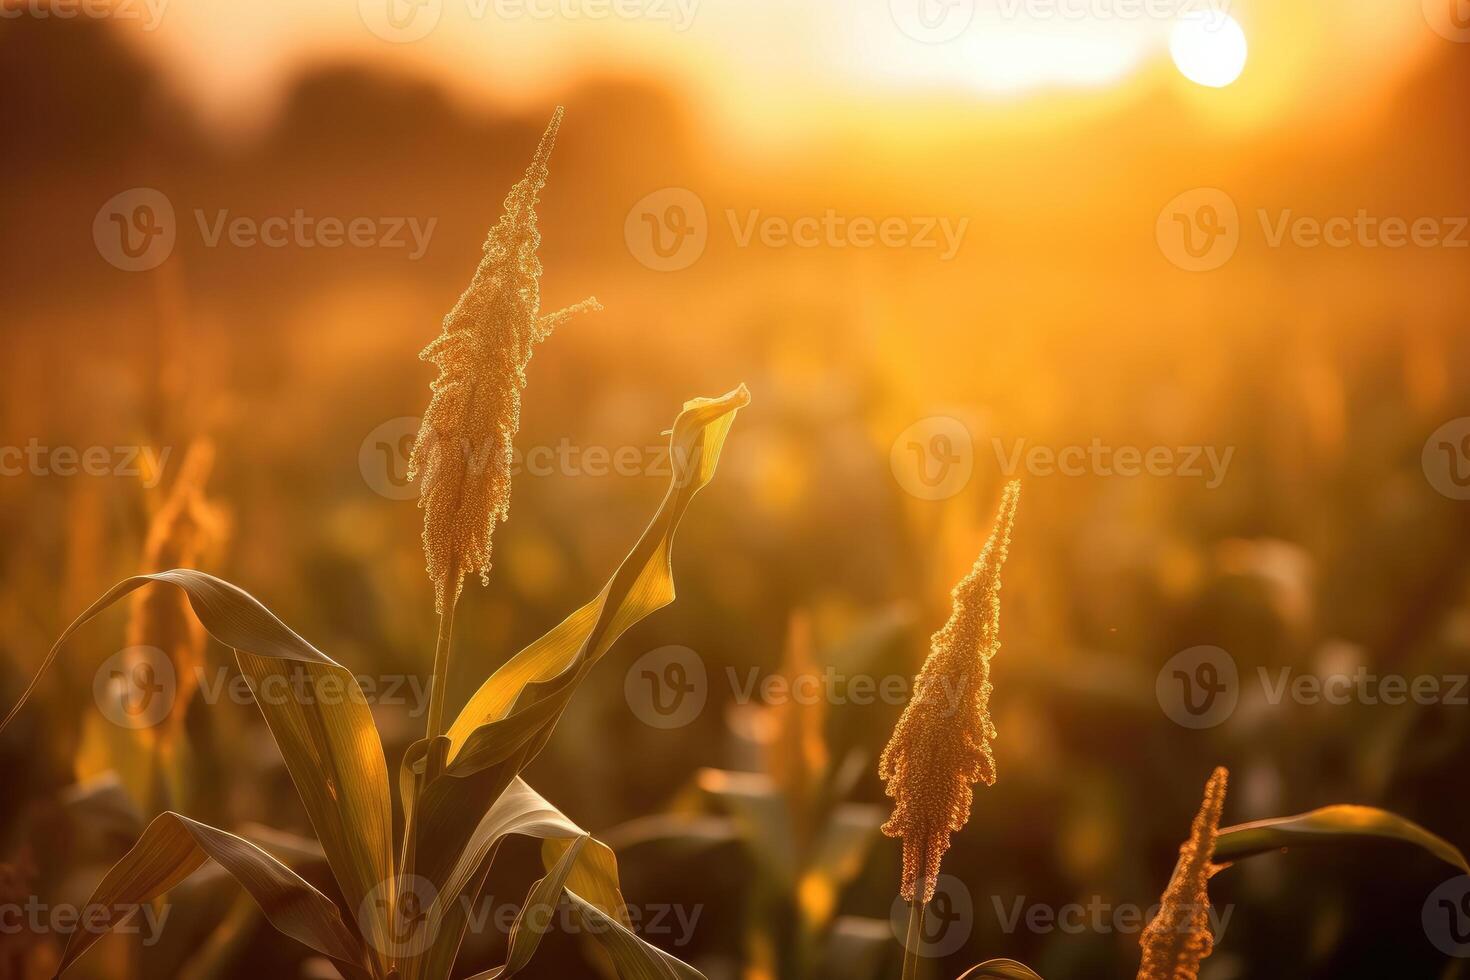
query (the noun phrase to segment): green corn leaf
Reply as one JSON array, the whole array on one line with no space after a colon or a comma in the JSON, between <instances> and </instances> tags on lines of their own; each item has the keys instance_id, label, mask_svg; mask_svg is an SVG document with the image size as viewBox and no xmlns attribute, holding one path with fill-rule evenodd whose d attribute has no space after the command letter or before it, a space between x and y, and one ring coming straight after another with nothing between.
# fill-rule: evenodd
<instances>
[{"instance_id":1,"label":"green corn leaf","mask_svg":"<svg viewBox=\"0 0 1470 980\"><path fill-rule=\"evenodd\" d=\"M392 905L394 877L391 808L385 758L366 700L353 674L302 639L243 589L207 574L186 568L129 578L109 590L65 630L48 653L31 684L0 727L7 725L29 698L65 643L81 626L130 593L154 581L183 589L197 618L216 640L231 647L275 738L335 876L373 951L383 949Z\"/></svg>"},{"instance_id":2,"label":"green corn leaf","mask_svg":"<svg viewBox=\"0 0 1470 980\"><path fill-rule=\"evenodd\" d=\"M1342 804L1325 807L1298 815L1261 820L1220 829L1215 848L1215 861L1225 863L1285 848L1379 841L1394 841L1412 844L1468 874L1470 869L1462 852L1452 844L1415 823L1389 811L1367 806Z\"/></svg>"},{"instance_id":3,"label":"green corn leaf","mask_svg":"<svg viewBox=\"0 0 1470 980\"><path fill-rule=\"evenodd\" d=\"M191 875L209 859L215 860L247 890L275 929L336 960L351 978L369 975L365 949L355 933L344 923L339 909L321 893L269 854L242 838L168 811L150 823L132 849L107 873L90 898L87 908L105 910L107 929L119 923L131 909L153 900ZM72 933L57 972L58 976L72 966L83 953L102 937L104 930L90 928Z\"/></svg>"}]
</instances>

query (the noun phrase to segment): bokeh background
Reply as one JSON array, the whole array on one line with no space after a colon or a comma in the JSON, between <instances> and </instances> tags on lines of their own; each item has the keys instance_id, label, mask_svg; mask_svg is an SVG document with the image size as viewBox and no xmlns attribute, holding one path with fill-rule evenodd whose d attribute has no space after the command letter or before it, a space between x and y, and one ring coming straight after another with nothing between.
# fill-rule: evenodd
<instances>
[{"instance_id":1,"label":"bokeh background","mask_svg":"<svg viewBox=\"0 0 1470 980\"><path fill-rule=\"evenodd\" d=\"M1468 46L1462 3L1409 0L1235 2L1250 56L1239 79L1216 89L1186 79L1168 49L1177 10L1127 17L1125 5L936 5L938 36L899 0L723 0L597 8L443 3L382 4L182 1L64 17L65 5L6 3L0 34L1 446L169 448L161 471L67 476L29 466L0 478L0 703L12 704L57 633L98 594L145 563L147 531L196 439L212 441L211 532L200 566L243 586L336 660L366 674L427 676L436 627L414 505L402 491L402 421L423 411L431 369L416 358L472 273L483 237L556 104L567 110L540 211L548 309L597 295L606 311L569 321L534 355L520 448L654 448L685 398L750 386L715 482L693 505L675 549L679 601L626 635L573 705L529 779L574 820L618 843L628 901L702 910L693 936L673 950L717 979L832 975L834 963L793 953L792 924L815 905L884 941L873 975L892 975L899 945L885 926L897 888L898 845L872 839L831 895L790 880L699 796L736 770L789 787L778 710L742 701L728 671L777 673L806 636L814 669L908 678L947 612L947 590L978 553L1005 478L1024 481L994 676L1000 774L945 862L974 904L960 943L929 964L946 979L987 956L1016 956L1050 978L1132 976L1136 933L1004 928L997 907L1152 904L1163 887L1211 766L1232 768L1227 823L1353 801L1391 808L1466 846L1466 704L1270 703L1256 670L1454 677L1470 673L1470 415ZM1215 902L1234 911L1205 977L1460 976L1424 930L1420 909L1448 869L1404 848L1261 857L1214 879ZM518 477L490 583L461 602L451 701L601 588L664 492L655 466L619 475L580 458ZM80 902L156 800L111 800L115 824L75 808L98 776L94 671L125 642L122 612L86 629L1 744L0 852L10 889ZM311 834L271 740L248 704L194 709L174 800L210 822ZM876 759L902 703L817 704L818 770L861 815L883 812ZM312 218L433 221L424 249L210 243L220 212L257 221L301 212ZM1201 644L1228 650L1241 675L1239 707L1213 728L1176 725L1155 692L1169 658ZM673 644L693 650L708 672L707 704L676 731L647 725L625 694L625 674L644 654ZM181 945L205 949L215 920L235 923L223 976L307 976L319 968L221 889ZM1051 452L1081 446L1211 450L1228 464L1220 475L1010 466L1017 442ZM777 229L825 215L964 230L955 248L857 243L833 231L806 248L743 232L768 218ZM129 217L143 187L171 206L173 246L135 272L109 238L108 206ZM1358 229L1336 246L1273 232L1283 222L1359 215L1435 222L1443 241L1392 246ZM89 956L79 976L156 976L121 937ZM378 708L391 766L424 724L403 705ZM48 942L5 937L2 971L44 971ZM527 975L580 976L594 969L562 938ZM695 851L648 818L712 814ZM1217 216L1222 250L1192 259L1178 234ZM497 963L493 934L466 947L466 968ZM671 258L654 235L692 242Z\"/></svg>"}]
</instances>

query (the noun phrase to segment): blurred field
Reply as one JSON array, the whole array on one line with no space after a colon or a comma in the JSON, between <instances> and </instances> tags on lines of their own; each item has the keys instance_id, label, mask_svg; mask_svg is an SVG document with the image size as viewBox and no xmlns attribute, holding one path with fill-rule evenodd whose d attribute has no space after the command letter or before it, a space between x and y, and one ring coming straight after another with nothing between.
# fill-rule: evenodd
<instances>
[{"instance_id":1,"label":"blurred field","mask_svg":"<svg viewBox=\"0 0 1470 980\"><path fill-rule=\"evenodd\" d=\"M0 21L1 214L0 446L170 447L161 476L0 476L0 703L8 708L56 635L94 597L138 567L149 522L194 437L209 436L218 451L208 489L232 531L203 567L249 589L315 645L358 672L427 674L436 629L413 503L394 498L402 460L377 446L379 427L422 411L431 370L416 359L473 270L481 242L555 103L568 108L541 209L544 302L551 310L595 293L607 310L564 325L531 362L520 449L574 447L576 461L520 474L489 587L467 586L450 702L599 589L658 503L663 477L601 472L585 449L633 447L647 461L685 398L751 388L716 478L684 521L674 559L679 600L620 640L528 774L539 790L596 835L675 806L700 768L758 768L728 669L778 671L793 615L810 617L816 661L875 676L912 676L947 609L946 591L975 557L1007 475L1026 485L1005 584L994 706L1000 771L944 865L973 892L976 927L934 970L946 979L986 956L1016 956L1052 978L1132 975L1137 935L1003 930L994 903L1155 902L1212 765L1231 767L1230 823L1352 801L1392 808L1465 847L1470 716L1464 705L1272 704L1252 687L1227 723L1196 732L1172 723L1154 694L1158 670L1180 650L1210 644L1229 651L1241 669L1449 676L1470 674L1470 502L1441 493L1422 456L1432 432L1470 411L1470 231L1456 248L1272 245L1262 222L1292 216L1447 217L1470 214L1470 131L1463 126L1470 51L1423 28L1357 69L1364 39L1311 30L1285 16L1261 29L1241 90L1193 91L1156 65L1111 88L1049 88L1007 97L785 76L721 63L699 80L629 43L608 59L573 44L518 85L460 79L418 48L323 41L273 74L277 99L251 100L180 62L180 47L101 21ZM1424 935L1420 906L1446 873L1424 855L1372 849L1263 858L1218 883L1213 900L1235 912L1204 977L1457 977ZM97 665L122 646L121 616L82 633L35 704L1 740L0 862L34 861L34 888L83 899L91 882L70 858L119 850L57 819L80 746ZM726 847L696 867L647 844L620 856L629 901L679 903L704 910L684 957L717 980L742 976L753 876L746 853ZM190 713L192 753L247 752L247 775L200 770L193 814L227 827L252 821L311 835L272 744L249 706L220 704ZM210 247L194 215L290 216L432 219L422 258L391 248ZM958 248L741 245L739 229L760 217L820 217L968 222ZM1029 446L1207 447L1230 458L1220 477L1007 471L1017 439ZM133 187L158 188L177 213L177 245L159 268L133 274L109 264L92 237L102 203ZM624 696L624 672L648 650L688 646L709 670L709 704L684 729L644 725ZM1208 273L1181 270L1155 236L1161 210L1177 194L1222 188L1240 210L1235 256ZM705 252L687 268L659 271L629 209L668 187L691 191L707 212ZM971 437L970 479L943 501L915 497L900 434L932 417L954 418ZM850 798L884 805L875 761L902 703L826 705L827 757L868 760ZM887 919L897 886L898 844L882 838L837 904L840 913ZM297 975L299 953L257 922L231 976ZM378 712L391 766L424 722L387 706ZM576 975L577 943L561 938L526 976ZM1311 36L1314 61L1291 62L1292 38ZM476 968L494 965L493 949L466 949ZM98 954L77 975L110 976Z\"/></svg>"}]
</instances>

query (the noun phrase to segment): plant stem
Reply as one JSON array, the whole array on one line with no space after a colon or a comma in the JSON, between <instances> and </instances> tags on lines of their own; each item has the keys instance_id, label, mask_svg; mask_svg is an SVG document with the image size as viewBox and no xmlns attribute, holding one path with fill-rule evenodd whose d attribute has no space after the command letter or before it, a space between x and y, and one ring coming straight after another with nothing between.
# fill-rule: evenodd
<instances>
[{"instance_id":1,"label":"plant stem","mask_svg":"<svg viewBox=\"0 0 1470 980\"><path fill-rule=\"evenodd\" d=\"M426 736L432 740L444 734L443 719L454 616L457 600L451 600L441 614L431 684Z\"/></svg>"},{"instance_id":2,"label":"plant stem","mask_svg":"<svg viewBox=\"0 0 1470 980\"><path fill-rule=\"evenodd\" d=\"M917 980L920 948L922 942L922 925L927 903L916 900L910 903L910 912L904 956L902 980Z\"/></svg>"}]
</instances>

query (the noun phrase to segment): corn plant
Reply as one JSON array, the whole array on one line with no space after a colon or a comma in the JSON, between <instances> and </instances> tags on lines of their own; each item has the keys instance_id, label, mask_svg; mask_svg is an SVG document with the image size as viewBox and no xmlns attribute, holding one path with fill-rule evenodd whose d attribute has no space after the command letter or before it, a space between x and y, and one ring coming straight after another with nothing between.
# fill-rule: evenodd
<instances>
[{"instance_id":1,"label":"corn plant","mask_svg":"<svg viewBox=\"0 0 1470 980\"><path fill-rule=\"evenodd\" d=\"M445 690L453 612L466 571L489 572L491 530L508 509L511 442L519 423L519 393L531 347L571 312L596 306L591 301L557 314L540 314L535 206L561 113L559 108L528 171L506 198L505 214L489 234L476 276L423 356L441 368L414 456L425 514L425 547L441 620L428 733L408 749L396 779L405 818L396 836L386 754L355 674L298 635L244 589L201 571L180 568L126 578L94 602L64 631L0 729L9 724L68 640L83 625L131 593L160 585L178 588L207 633L233 651L295 784L347 908L340 907L267 851L237 835L171 811L160 814L99 883L89 905L109 910L106 928L121 922L119 909L155 900L212 859L240 883L274 928L327 957L348 980L445 980L452 976L472 903L485 887L498 847L510 835L542 839L546 876L532 886L510 933L505 964L474 979L508 978L527 966L550 922L544 910L564 901L585 932L597 938L623 978L699 978L699 972L636 936L621 898L615 857L521 779L520 774L545 745L577 687L621 633L674 599L670 552L675 531L693 496L711 480L735 413L750 400L745 388L686 403L669 432L671 483L651 522L599 594L494 671L451 722L444 724ZM70 937L58 971L65 972L103 933L93 929ZM261 696L262 690L302 692L286 698Z\"/></svg>"},{"instance_id":2,"label":"corn plant","mask_svg":"<svg viewBox=\"0 0 1470 980\"><path fill-rule=\"evenodd\" d=\"M879 773L896 804L883 832L904 838L901 895L911 905L902 972L904 980L912 980L922 973L920 936L923 921L951 835L968 823L976 781L993 786L997 775L992 743L996 736L989 709L992 690L989 662L999 650L1001 568L1007 558L1020 484L1007 485L993 531L970 572L954 587L952 616L931 641L931 650L915 682L913 696L899 720L880 761ZM1202 961L1211 954L1214 942L1209 923L1208 879L1235 861L1296 846L1332 845L1375 840L1414 844L1467 874L1470 867L1460 849L1407 819L1374 807L1338 804L1294 816L1268 819L1220 829L1229 774L1222 767L1214 769L1158 911L1139 937L1142 955L1137 980L1197 980ZM958 980L1042 980L1029 966L1012 959L991 959L968 969ZM964 697L963 710L952 714L936 695L941 686Z\"/></svg>"}]
</instances>

